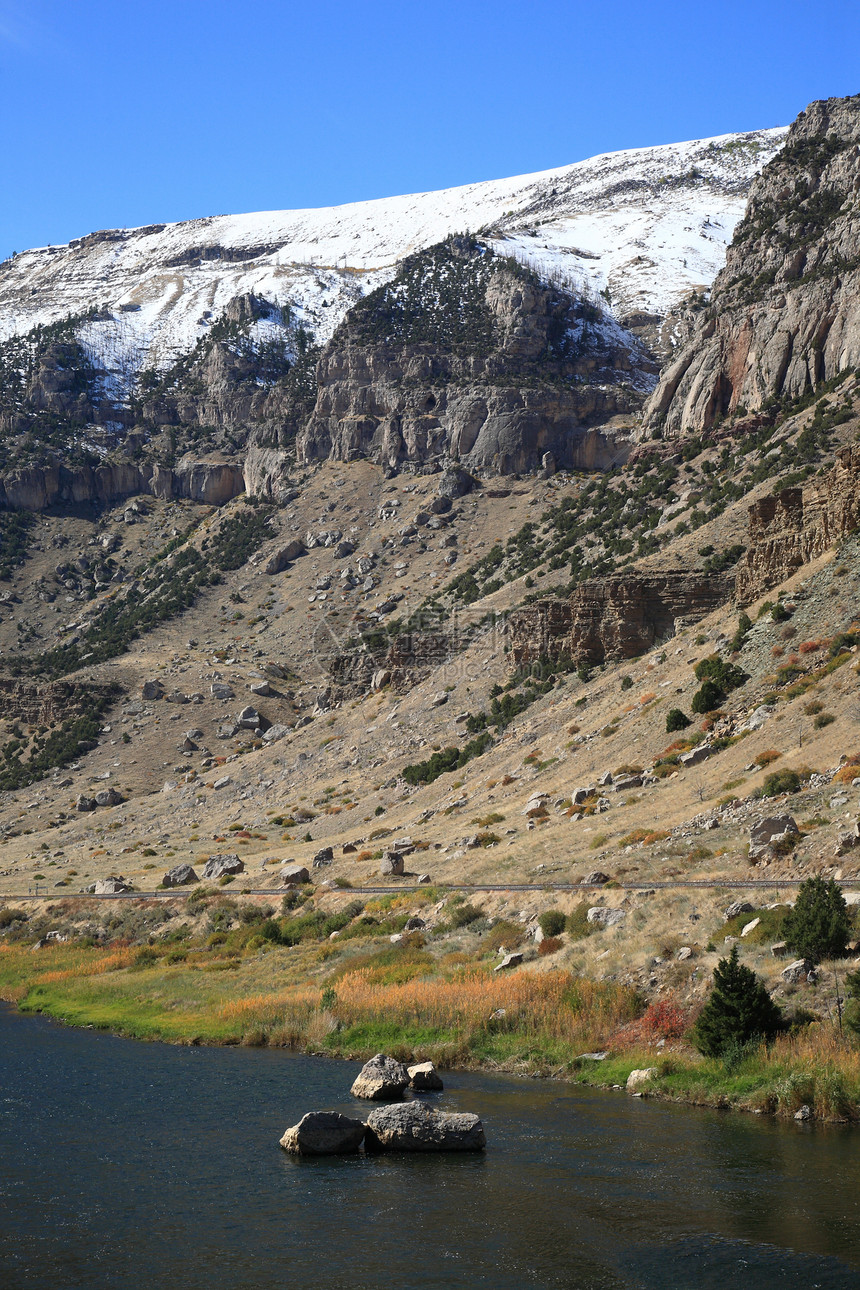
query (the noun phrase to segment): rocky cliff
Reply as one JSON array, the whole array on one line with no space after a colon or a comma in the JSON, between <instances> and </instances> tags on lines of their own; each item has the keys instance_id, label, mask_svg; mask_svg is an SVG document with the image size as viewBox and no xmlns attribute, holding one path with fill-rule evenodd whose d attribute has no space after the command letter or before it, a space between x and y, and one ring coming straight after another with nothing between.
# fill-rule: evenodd
<instances>
[{"instance_id":1,"label":"rocky cliff","mask_svg":"<svg viewBox=\"0 0 860 1290\"><path fill-rule=\"evenodd\" d=\"M790 488L760 499L749 509L749 540L746 554L737 567L736 593L739 604L747 605L792 575L805 564L822 554L860 526L860 447L853 446L839 451L833 468L803 488Z\"/></svg>"},{"instance_id":2,"label":"rocky cliff","mask_svg":"<svg viewBox=\"0 0 860 1290\"><path fill-rule=\"evenodd\" d=\"M582 583L567 600L544 599L513 613L509 621L512 659L518 667L546 659L563 659L595 665L637 657L671 638L683 625L697 621L732 596L733 580L732 575L707 575L696 571L643 574L623 574Z\"/></svg>"},{"instance_id":3,"label":"rocky cliff","mask_svg":"<svg viewBox=\"0 0 860 1290\"><path fill-rule=\"evenodd\" d=\"M705 430L727 414L760 409L783 396L795 397L860 362L860 96L812 103L793 123L785 146L752 183L746 214L736 229L724 267L714 283L710 305L703 311L689 342L665 370L645 412L646 433L673 437Z\"/></svg>"},{"instance_id":4,"label":"rocky cliff","mask_svg":"<svg viewBox=\"0 0 860 1290\"><path fill-rule=\"evenodd\" d=\"M298 437L297 453L305 461L366 457L391 468L406 462L424 465L454 457L470 467L501 474L538 469L548 453L552 466L603 468L624 459L630 436L598 430L620 413L632 418L657 369L636 341L593 303L541 279L517 261L495 255L483 244L468 238L455 238L405 260L397 277L358 303L324 350L317 368L317 395L313 412Z\"/></svg>"}]
</instances>

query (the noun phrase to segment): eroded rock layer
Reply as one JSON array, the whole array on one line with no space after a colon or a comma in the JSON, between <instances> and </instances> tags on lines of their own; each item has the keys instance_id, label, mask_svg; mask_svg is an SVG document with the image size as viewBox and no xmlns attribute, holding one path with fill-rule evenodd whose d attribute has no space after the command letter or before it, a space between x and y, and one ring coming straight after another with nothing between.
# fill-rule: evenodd
<instances>
[{"instance_id":1,"label":"eroded rock layer","mask_svg":"<svg viewBox=\"0 0 860 1290\"><path fill-rule=\"evenodd\" d=\"M832 469L803 488L789 488L761 499L749 508L749 541L747 551L737 568L736 596L740 605L747 605L792 575L805 564L816 558L860 526L860 447L853 446L841 450Z\"/></svg>"},{"instance_id":2,"label":"eroded rock layer","mask_svg":"<svg viewBox=\"0 0 860 1290\"><path fill-rule=\"evenodd\" d=\"M567 600L544 599L510 615L511 654L517 667L543 659L558 660L563 658L594 665L636 657L672 637L685 624L695 622L729 598L733 582L731 575L709 576L699 572L670 572L649 574L626 574L582 583Z\"/></svg>"}]
</instances>

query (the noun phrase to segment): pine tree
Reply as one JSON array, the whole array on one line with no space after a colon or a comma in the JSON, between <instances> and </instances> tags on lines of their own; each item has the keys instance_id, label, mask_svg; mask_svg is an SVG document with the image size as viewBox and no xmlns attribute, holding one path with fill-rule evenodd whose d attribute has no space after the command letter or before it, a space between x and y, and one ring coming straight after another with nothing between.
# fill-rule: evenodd
<instances>
[{"instance_id":1,"label":"pine tree","mask_svg":"<svg viewBox=\"0 0 860 1290\"><path fill-rule=\"evenodd\" d=\"M728 959L721 959L714 971L714 982L712 992L694 1027L694 1040L700 1051L707 1056L718 1057L730 1046L744 1044L756 1039L770 1040L782 1026L782 1014L755 973L739 963L737 946L733 946Z\"/></svg>"},{"instance_id":2,"label":"pine tree","mask_svg":"<svg viewBox=\"0 0 860 1290\"><path fill-rule=\"evenodd\" d=\"M800 885L795 905L785 918L783 935L788 948L794 953L816 964L823 959L844 956L850 925L850 921L845 900L836 881L816 876L805 881Z\"/></svg>"}]
</instances>

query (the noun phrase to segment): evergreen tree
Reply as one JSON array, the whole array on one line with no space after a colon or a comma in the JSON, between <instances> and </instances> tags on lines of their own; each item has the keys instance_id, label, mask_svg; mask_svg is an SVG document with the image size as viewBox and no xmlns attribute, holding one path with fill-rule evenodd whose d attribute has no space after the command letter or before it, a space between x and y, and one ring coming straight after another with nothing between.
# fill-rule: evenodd
<instances>
[{"instance_id":1,"label":"evergreen tree","mask_svg":"<svg viewBox=\"0 0 860 1290\"><path fill-rule=\"evenodd\" d=\"M785 919L783 933L788 948L794 953L816 963L823 959L840 957L844 955L850 927L850 921L845 900L837 882L817 876L803 882L798 890L796 903Z\"/></svg>"},{"instance_id":2,"label":"evergreen tree","mask_svg":"<svg viewBox=\"0 0 860 1290\"><path fill-rule=\"evenodd\" d=\"M782 1014L755 973L739 963L737 946L733 946L728 959L721 959L714 971L714 982L712 992L694 1027L694 1041L701 1052L707 1056L718 1057L730 1046L741 1045L756 1039L770 1040L782 1026Z\"/></svg>"}]
</instances>

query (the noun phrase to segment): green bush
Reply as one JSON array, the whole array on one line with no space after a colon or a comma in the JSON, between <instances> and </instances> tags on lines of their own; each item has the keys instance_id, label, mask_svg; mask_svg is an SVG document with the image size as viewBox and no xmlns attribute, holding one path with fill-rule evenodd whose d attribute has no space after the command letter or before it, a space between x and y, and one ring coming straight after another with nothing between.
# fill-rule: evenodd
<instances>
[{"instance_id":1,"label":"green bush","mask_svg":"<svg viewBox=\"0 0 860 1290\"><path fill-rule=\"evenodd\" d=\"M689 727L691 723L690 719L685 715L683 711L677 708L671 708L667 714L666 719L666 732L671 733L679 731Z\"/></svg>"},{"instance_id":2,"label":"green bush","mask_svg":"<svg viewBox=\"0 0 860 1290\"><path fill-rule=\"evenodd\" d=\"M845 900L840 888L834 880L817 876L806 880L800 885L794 907L786 917L783 929L784 939L790 951L816 964L823 959L837 958L844 955L850 928L850 921Z\"/></svg>"},{"instance_id":3,"label":"green bush","mask_svg":"<svg viewBox=\"0 0 860 1290\"><path fill-rule=\"evenodd\" d=\"M562 911L555 909L545 911L541 914L538 921L541 929L545 937L557 937L565 930L566 922L566 916Z\"/></svg>"},{"instance_id":4,"label":"green bush","mask_svg":"<svg viewBox=\"0 0 860 1290\"><path fill-rule=\"evenodd\" d=\"M775 797L787 793L794 793L799 791L801 787L801 781L799 773L789 768L785 768L770 773L766 778L760 792L761 797Z\"/></svg>"},{"instance_id":5,"label":"green bush","mask_svg":"<svg viewBox=\"0 0 860 1290\"><path fill-rule=\"evenodd\" d=\"M718 684L710 679L706 679L700 688L694 695L691 702L691 709L693 713L701 715L716 710L726 696L724 692Z\"/></svg>"},{"instance_id":6,"label":"green bush","mask_svg":"<svg viewBox=\"0 0 860 1290\"><path fill-rule=\"evenodd\" d=\"M457 929L464 927L474 922L482 916L481 911L470 904L464 903L453 910L449 920L451 927Z\"/></svg>"},{"instance_id":7,"label":"green bush","mask_svg":"<svg viewBox=\"0 0 860 1290\"><path fill-rule=\"evenodd\" d=\"M783 1026L782 1012L770 997L764 985L753 971L739 963L736 944L727 959L721 959L714 971L714 984L710 995L695 1025L693 1035L695 1044L704 1055L719 1058L757 1040L770 1041Z\"/></svg>"}]
</instances>

